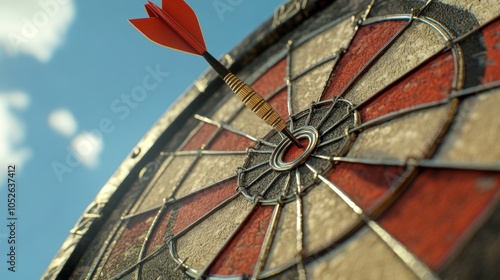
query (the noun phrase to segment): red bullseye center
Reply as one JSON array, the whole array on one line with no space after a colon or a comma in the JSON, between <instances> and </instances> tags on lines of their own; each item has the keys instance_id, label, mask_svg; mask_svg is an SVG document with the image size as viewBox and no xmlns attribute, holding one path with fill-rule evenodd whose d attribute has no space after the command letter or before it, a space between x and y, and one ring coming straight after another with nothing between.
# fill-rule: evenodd
<instances>
[{"instance_id":1,"label":"red bullseye center","mask_svg":"<svg viewBox=\"0 0 500 280\"><path fill-rule=\"evenodd\" d=\"M302 144L303 148L300 148L292 144L289 145L285 153L284 152L283 161L286 162L291 162L303 155L306 150L306 149L309 144L309 139L305 138L301 139L298 141Z\"/></svg>"}]
</instances>

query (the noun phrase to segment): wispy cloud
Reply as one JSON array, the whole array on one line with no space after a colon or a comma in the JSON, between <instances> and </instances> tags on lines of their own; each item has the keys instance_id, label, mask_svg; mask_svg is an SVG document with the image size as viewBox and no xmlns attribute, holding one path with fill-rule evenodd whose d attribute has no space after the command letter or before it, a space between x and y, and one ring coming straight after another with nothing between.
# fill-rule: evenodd
<instances>
[{"instance_id":1,"label":"wispy cloud","mask_svg":"<svg viewBox=\"0 0 500 280\"><path fill-rule=\"evenodd\" d=\"M83 131L75 135L77 131L78 125L76 120L70 110L66 108L60 108L52 111L48 117L48 124L55 132L67 137L70 138L70 147L73 155L75 156L79 163L88 168L94 168L98 166L104 145L103 137L102 133L96 133L97 130L87 131Z\"/></svg>"},{"instance_id":2,"label":"wispy cloud","mask_svg":"<svg viewBox=\"0 0 500 280\"><path fill-rule=\"evenodd\" d=\"M104 143L101 135L97 135L93 133L87 132L82 132L73 138L71 145L73 151L76 156L81 163L85 166L91 168L96 168L99 164L100 156L103 149Z\"/></svg>"},{"instance_id":3,"label":"wispy cloud","mask_svg":"<svg viewBox=\"0 0 500 280\"><path fill-rule=\"evenodd\" d=\"M76 133L77 129L77 123L71 112L68 109L62 108L54 110L50 113L48 118L48 122L51 128L56 132L64 136L70 137Z\"/></svg>"},{"instance_id":4,"label":"wispy cloud","mask_svg":"<svg viewBox=\"0 0 500 280\"><path fill-rule=\"evenodd\" d=\"M5 50L7 54L12 56L22 53L30 55L42 62L47 62L64 40L65 35L75 15L75 6L73 0L0 0L0 41L0 47Z\"/></svg>"},{"instance_id":5,"label":"wispy cloud","mask_svg":"<svg viewBox=\"0 0 500 280\"><path fill-rule=\"evenodd\" d=\"M0 92L0 120L2 120L3 125L0 126L0 166L5 167L10 164L15 164L20 166L24 165L31 155L31 149L24 143L26 137L24 123L15 113L24 110L29 106L30 99L24 92L16 92L4 93ZM5 183L5 172L0 173L0 181Z\"/></svg>"}]
</instances>

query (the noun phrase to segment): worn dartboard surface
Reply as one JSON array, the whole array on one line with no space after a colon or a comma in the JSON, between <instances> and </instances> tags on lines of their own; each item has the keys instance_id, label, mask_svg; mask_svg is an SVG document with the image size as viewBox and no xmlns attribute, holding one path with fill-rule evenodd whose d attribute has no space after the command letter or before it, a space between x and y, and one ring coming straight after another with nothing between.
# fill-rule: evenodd
<instances>
[{"instance_id":1,"label":"worn dartboard surface","mask_svg":"<svg viewBox=\"0 0 500 280\"><path fill-rule=\"evenodd\" d=\"M198 93L211 92L203 101L187 94L176 125L168 127L168 135L156 140L157 151L136 170L143 170L111 194L101 194L79 223L85 225L95 212L100 219L97 229L86 229L79 246L64 269L55 272L73 279L385 279L494 279L500 277L500 108L500 1L354 1L292 1L281 10L284 15L297 8L303 20L236 73L270 102L305 146L305 151L296 148L242 106L226 86L215 80L207 85L198 80ZM112 209L102 210L112 195L119 197ZM304 11L313 6L322 7L311 16ZM274 18L275 29L280 26L279 18Z\"/></svg>"}]
</instances>

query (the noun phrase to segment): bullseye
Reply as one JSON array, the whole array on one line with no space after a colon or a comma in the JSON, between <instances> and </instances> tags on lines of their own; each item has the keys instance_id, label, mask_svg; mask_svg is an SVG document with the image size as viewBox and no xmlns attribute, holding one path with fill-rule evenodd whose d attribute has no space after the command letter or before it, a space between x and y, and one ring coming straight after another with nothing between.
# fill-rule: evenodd
<instances>
[{"instance_id":1,"label":"bullseye","mask_svg":"<svg viewBox=\"0 0 500 280\"><path fill-rule=\"evenodd\" d=\"M317 170L324 174L332 169L331 155L344 156L351 144L355 140L354 136L345 137L346 128L359 126L359 113L353 108L353 104L343 98L337 98L312 104L310 108L293 116L293 120L289 126L292 134L300 143L302 147L297 147L288 137L274 130L269 132L254 149L248 149L248 155L244 167L238 170L238 186L243 196L249 201L253 203L258 199L261 205L274 205L296 201L296 194L305 192L320 182L308 172L312 169Z\"/></svg>"},{"instance_id":2,"label":"bullseye","mask_svg":"<svg viewBox=\"0 0 500 280\"><path fill-rule=\"evenodd\" d=\"M284 171L292 169L298 166L307 160L315 148L319 138L318 130L311 126L304 126L293 132L293 135L300 141L304 148L299 148L292 144L289 139L283 139L275 149L271 155L270 160L270 164L273 169L277 171Z\"/></svg>"},{"instance_id":3,"label":"bullseye","mask_svg":"<svg viewBox=\"0 0 500 280\"><path fill-rule=\"evenodd\" d=\"M309 140L306 138L302 139L298 139L301 144L304 147L300 148L294 145L289 146L289 148L284 152L283 159L284 162L292 162L304 154L309 143Z\"/></svg>"}]
</instances>

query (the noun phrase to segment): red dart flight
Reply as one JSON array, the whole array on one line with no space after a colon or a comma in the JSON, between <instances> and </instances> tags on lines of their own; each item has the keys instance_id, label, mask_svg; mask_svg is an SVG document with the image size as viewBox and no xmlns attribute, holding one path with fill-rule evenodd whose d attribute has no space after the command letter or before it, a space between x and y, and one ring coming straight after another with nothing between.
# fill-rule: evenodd
<instances>
[{"instance_id":1,"label":"red dart flight","mask_svg":"<svg viewBox=\"0 0 500 280\"><path fill-rule=\"evenodd\" d=\"M218 74L231 88L239 99L251 110L258 116L278 131L283 132L297 147L303 147L300 143L291 133L286 127L286 123L272 107L257 93L234 75L207 51L202 32L195 12L186 4L184 0L162 0L162 9L150 1L145 6L149 18L133 19L129 20L141 33L154 42L163 46L196 55L202 55Z\"/></svg>"},{"instance_id":2,"label":"red dart flight","mask_svg":"<svg viewBox=\"0 0 500 280\"><path fill-rule=\"evenodd\" d=\"M162 0L162 9L149 0L145 7L149 18L135 19L129 20L131 24L135 26L141 33L154 42L163 46L174 49L197 55L201 55L207 52L202 32L196 15L192 9L182 0Z\"/></svg>"},{"instance_id":3,"label":"red dart flight","mask_svg":"<svg viewBox=\"0 0 500 280\"><path fill-rule=\"evenodd\" d=\"M162 0L162 9L149 0L145 7L149 18L133 19L129 20L141 33L152 41L162 46L196 55L202 55L207 61L223 79L230 73L224 66L207 51L205 43L199 22L195 13L190 6L186 4L184 0Z\"/></svg>"}]
</instances>

